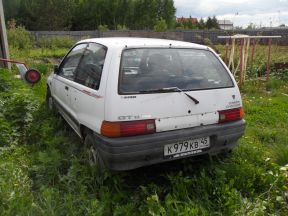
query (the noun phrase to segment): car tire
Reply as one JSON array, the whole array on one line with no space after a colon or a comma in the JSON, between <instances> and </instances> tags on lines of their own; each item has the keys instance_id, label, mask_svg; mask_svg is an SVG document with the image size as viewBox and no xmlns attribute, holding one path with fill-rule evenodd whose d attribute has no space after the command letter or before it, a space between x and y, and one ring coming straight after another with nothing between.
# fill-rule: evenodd
<instances>
[{"instance_id":1,"label":"car tire","mask_svg":"<svg viewBox=\"0 0 288 216\"><path fill-rule=\"evenodd\" d=\"M85 151L85 155L87 158L91 166L95 166L98 171L102 173L103 172L107 170L107 169L102 158L101 157L100 153L97 148L97 145L93 137L90 133L88 133L85 138L84 143Z\"/></svg>"},{"instance_id":2,"label":"car tire","mask_svg":"<svg viewBox=\"0 0 288 216\"><path fill-rule=\"evenodd\" d=\"M46 102L47 108L53 112L54 112L56 111L53 97L52 98L51 92L49 88L47 88L46 97Z\"/></svg>"}]
</instances>

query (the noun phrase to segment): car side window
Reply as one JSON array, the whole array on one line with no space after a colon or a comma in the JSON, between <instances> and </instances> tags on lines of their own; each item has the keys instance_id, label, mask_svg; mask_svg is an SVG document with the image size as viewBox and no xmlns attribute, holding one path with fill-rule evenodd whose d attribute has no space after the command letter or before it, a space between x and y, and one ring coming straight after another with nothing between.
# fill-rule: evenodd
<instances>
[{"instance_id":1,"label":"car side window","mask_svg":"<svg viewBox=\"0 0 288 216\"><path fill-rule=\"evenodd\" d=\"M80 44L76 46L75 46L65 58L62 63L60 67L58 75L62 76L68 79L72 80L74 79L76 70L83 55L87 46L87 44Z\"/></svg>"},{"instance_id":2,"label":"car side window","mask_svg":"<svg viewBox=\"0 0 288 216\"><path fill-rule=\"evenodd\" d=\"M77 69L75 80L78 83L86 86L93 89L97 90L99 89L102 72L107 50L107 48L99 44L93 43L89 43L88 47L86 49Z\"/></svg>"}]
</instances>

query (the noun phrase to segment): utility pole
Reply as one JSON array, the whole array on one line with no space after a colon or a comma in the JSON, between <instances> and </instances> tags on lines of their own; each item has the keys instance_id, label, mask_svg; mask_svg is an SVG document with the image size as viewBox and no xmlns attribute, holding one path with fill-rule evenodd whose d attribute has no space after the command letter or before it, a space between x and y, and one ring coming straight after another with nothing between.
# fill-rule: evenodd
<instances>
[{"instance_id":1,"label":"utility pole","mask_svg":"<svg viewBox=\"0 0 288 216\"><path fill-rule=\"evenodd\" d=\"M0 58L9 59L9 53L7 37L6 27L5 22L3 6L2 0L0 0ZM10 70L11 66L9 63L8 63L0 62L0 67L8 67Z\"/></svg>"}]
</instances>

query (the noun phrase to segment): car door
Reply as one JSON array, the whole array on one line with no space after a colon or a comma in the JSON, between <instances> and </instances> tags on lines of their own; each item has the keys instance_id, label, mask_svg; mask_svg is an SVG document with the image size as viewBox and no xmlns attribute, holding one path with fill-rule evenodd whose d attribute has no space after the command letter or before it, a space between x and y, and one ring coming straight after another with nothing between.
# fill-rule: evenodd
<instances>
[{"instance_id":1,"label":"car door","mask_svg":"<svg viewBox=\"0 0 288 216\"><path fill-rule=\"evenodd\" d=\"M103 120L104 116L104 104L105 84L105 70L107 72L107 48L101 44L93 43L89 43L81 60L78 66L77 71L75 77L75 86L71 93L71 104L72 112L74 112L78 119L80 124L82 124L96 132L100 132L100 126Z\"/></svg>"},{"instance_id":2,"label":"car door","mask_svg":"<svg viewBox=\"0 0 288 216\"><path fill-rule=\"evenodd\" d=\"M66 120L71 126L75 130L77 130L78 122L76 117L71 108L71 92L73 88L74 84L75 73L87 46L87 42L82 44L77 44L66 56L63 60L59 67L58 73L54 76L53 87L53 93L56 105L59 111Z\"/></svg>"}]
</instances>

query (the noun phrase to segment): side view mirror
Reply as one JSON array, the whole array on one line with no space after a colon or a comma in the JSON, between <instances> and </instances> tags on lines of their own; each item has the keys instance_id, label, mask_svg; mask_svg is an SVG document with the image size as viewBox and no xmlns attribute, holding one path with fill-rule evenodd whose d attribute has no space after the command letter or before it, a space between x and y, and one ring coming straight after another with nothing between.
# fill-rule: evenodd
<instances>
[{"instance_id":1,"label":"side view mirror","mask_svg":"<svg viewBox=\"0 0 288 216\"><path fill-rule=\"evenodd\" d=\"M41 74L38 70L34 69L28 69L27 65L25 63L8 59L4 59L0 58L0 61L3 62L15 63L16 66L19 72L20 78L26 82L27 84L32 85L36 84L37 83L41 80Z\"/></svg>"},{"instance_id":2,"label":"side view mirror","mask_svg":"<svg viewBox=\"0 0 288 216\"><path fill-rule=\"evenodd\" d=\"M54 73L57 74L59 73L59 65L54 65Z\"/></svg>"}]
</instances>

